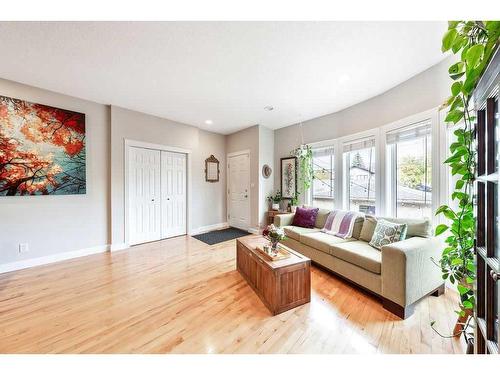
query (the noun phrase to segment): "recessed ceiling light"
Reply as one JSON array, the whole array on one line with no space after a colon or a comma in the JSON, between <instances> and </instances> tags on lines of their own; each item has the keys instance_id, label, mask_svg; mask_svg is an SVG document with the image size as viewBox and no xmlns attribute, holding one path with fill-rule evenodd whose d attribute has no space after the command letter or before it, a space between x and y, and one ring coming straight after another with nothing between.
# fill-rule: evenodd
<instances>
[{"instance_id":1,"label":"recessed ceiling light","mask_svg":"<svg viewBox=\"0 0 500 375\"><path fill-rule=\"evenodd\" d=\"M211 120L207 120L206 119L205 124L210 125L214 124L213 123L213 121Z\"/></svg>"},{"instance_id":2,"label":"recessed ceiling light","mask_svg":"<svg viewBox=\"0 0 500 375\"><path fill-rule=\"evenodd\" d=\"M267 111L273 111L274 109L274 107L272 106L267 106L263 108Z\"/></svg>"}]
</instances>

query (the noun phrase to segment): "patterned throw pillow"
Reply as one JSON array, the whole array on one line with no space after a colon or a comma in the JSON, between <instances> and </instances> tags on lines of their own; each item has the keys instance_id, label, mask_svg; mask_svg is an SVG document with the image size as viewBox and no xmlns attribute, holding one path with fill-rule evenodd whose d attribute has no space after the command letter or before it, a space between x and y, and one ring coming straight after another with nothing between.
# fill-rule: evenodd
<instances>
[{"instance_id":1,"label":"patterned throw pillow","mask_svg":"<svg viewBox=\"0 0 500 375\"><path fill-rule=\"evenodd\" d=\"M407 230L407 224L398 224L389 222L385 220L379 219L377 222L373 235L369 244L373 247L380 250L382 246L403 240L405 239Z\"/></svg>"}]
</instances>

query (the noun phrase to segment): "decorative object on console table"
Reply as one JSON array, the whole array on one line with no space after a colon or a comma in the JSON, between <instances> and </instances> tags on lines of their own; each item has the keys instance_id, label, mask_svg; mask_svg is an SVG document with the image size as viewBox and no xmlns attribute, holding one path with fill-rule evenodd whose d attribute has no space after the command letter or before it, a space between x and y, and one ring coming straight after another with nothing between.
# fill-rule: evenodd
<instances>
[{"instance_id":1,"label":"decorative object on console table","mask_svg":"<svg viewBox=\"0 0 500 375\"><path fill-rule=\"evenodd\" d=\"M29 102L0 95L0 196L86 194L85 114Z\"/></svg>"},{"instance_id":2,"label":"decorative object on console table","mask_svg":"<svg viewBox=\"0 0 500 375\"><path fill-rule=\"evenodd\" d=\"M282 196L280 191L279 190L273 195L271 195L267 197L267 200L272 203L272 210L279 210L280 208L280 203L282 200Z\"/></svg>"},{"instance_id":3,"label":"decorative object on console table","mask_svg":"<svg viewBox=\"0 0 500 375\"><path fill-rule=\"evenodd\" d=\"M298 202L298 193L296 196L290 199L290 203L289 205L290 211L291 213L295 213L297 208Z\"/></svg>"},{"instance_id":4,"label":"decorative object on console table","mask_svg":"<svg viewBox=\"0 0 500 375\"><path fill-rule=\"evenodd\" d=\"M215 158L214 155L210 155L210 157L205 160L205 167L206 181L209 182L218 182L219 180L220 171L219 167L219 163L218 159Z\"/></svg>"},{"instance_id":5,"label":"decorative object on console table","mask_svg":"<svg viewBox=\"0 0 500 375\"><path fill-rule=\"evenodd\" d=\"M274 316L293 308L310 302L311 286L310 263L310 259L291 249L284 247L289 253L290 257L281 260L271 261L266 259L257 248L259 246L264 246L268 241L261 236L244 237L237 240L236 258L237 268L239 272Z\"/></svg>"},{"instance_id":6,"label":"decorative object on console table","mask_svg":"<svg viewBox=\"0 0 500 375\"><path fill-rule=\"evenodd\" d=\"M280 159L281 167L281 190L282 198L290 199L296 196L297 192L297 157L288 157Z\"/></svg>"}]
</instances>

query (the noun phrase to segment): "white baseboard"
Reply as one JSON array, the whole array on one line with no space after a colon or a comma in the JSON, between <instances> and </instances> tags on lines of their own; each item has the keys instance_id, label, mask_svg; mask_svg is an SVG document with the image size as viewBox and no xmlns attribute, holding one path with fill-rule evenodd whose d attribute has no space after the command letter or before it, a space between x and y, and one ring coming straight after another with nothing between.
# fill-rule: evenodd
<instances>
[{"instance_id":1,"label":"white baseboard","mask_svg":"<svg viewBox=\"0 0 500 375\"><path fill-rule=\"evenodd\" d=\"M120 243L118 244L111 244L110 246L110 250L111 252L126 249L130 247L128 244L124 243Z\"/></svg>"},{"instance_id":2,"label":"white baseboard","mask_svg":"<svg viewBox=\"0 0 500 375\"><path fill-rule=\"evenodd\" d=\"M0 264L0 273L4 273L23 269L38 266L66 260L109 251L110 247L109 245L102 245L78 250L54 254L42 257L33 258L4 264Z\"/></svg>"},{"instance_id":3,"label":"white baseboard","mask_svg":"<svg viewBox=\"0 0 500 375\"><path fill-rule=\"evenodd\" d=\"M222 222L224 223L219 223L211 225L199 227L195 229L191 229L189 235L195 235L215 230L223 229L228 227L229 226L227 222Z\"/></svg>"},{"instance_id":4,"label":"white baseboard","mask_svg":"<svg viewBox=\"0 0 500 375\"><path fill-rule=\"evenodd\" d=\"M248 232L254 234L259 234L261 233L259 228L255 227L252 227L248 229Z\"/></svg>"}]
</instances>

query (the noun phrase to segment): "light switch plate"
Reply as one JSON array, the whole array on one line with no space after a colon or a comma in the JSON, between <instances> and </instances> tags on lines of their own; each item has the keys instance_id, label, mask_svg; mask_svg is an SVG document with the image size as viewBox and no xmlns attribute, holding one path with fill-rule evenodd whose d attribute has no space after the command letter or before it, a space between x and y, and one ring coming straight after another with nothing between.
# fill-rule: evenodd
<instances>
[{"instance_id":1,"label":"light switch plate","mask_svg":"<svg viewBox=\"0 0 500 375\"><path fill-rule=\"evenodd\" d=\"M22 243L20 244L19 245L19 253L25 253L29 251L29 248L28 243Z\"/></svg>"}]
</instances>

